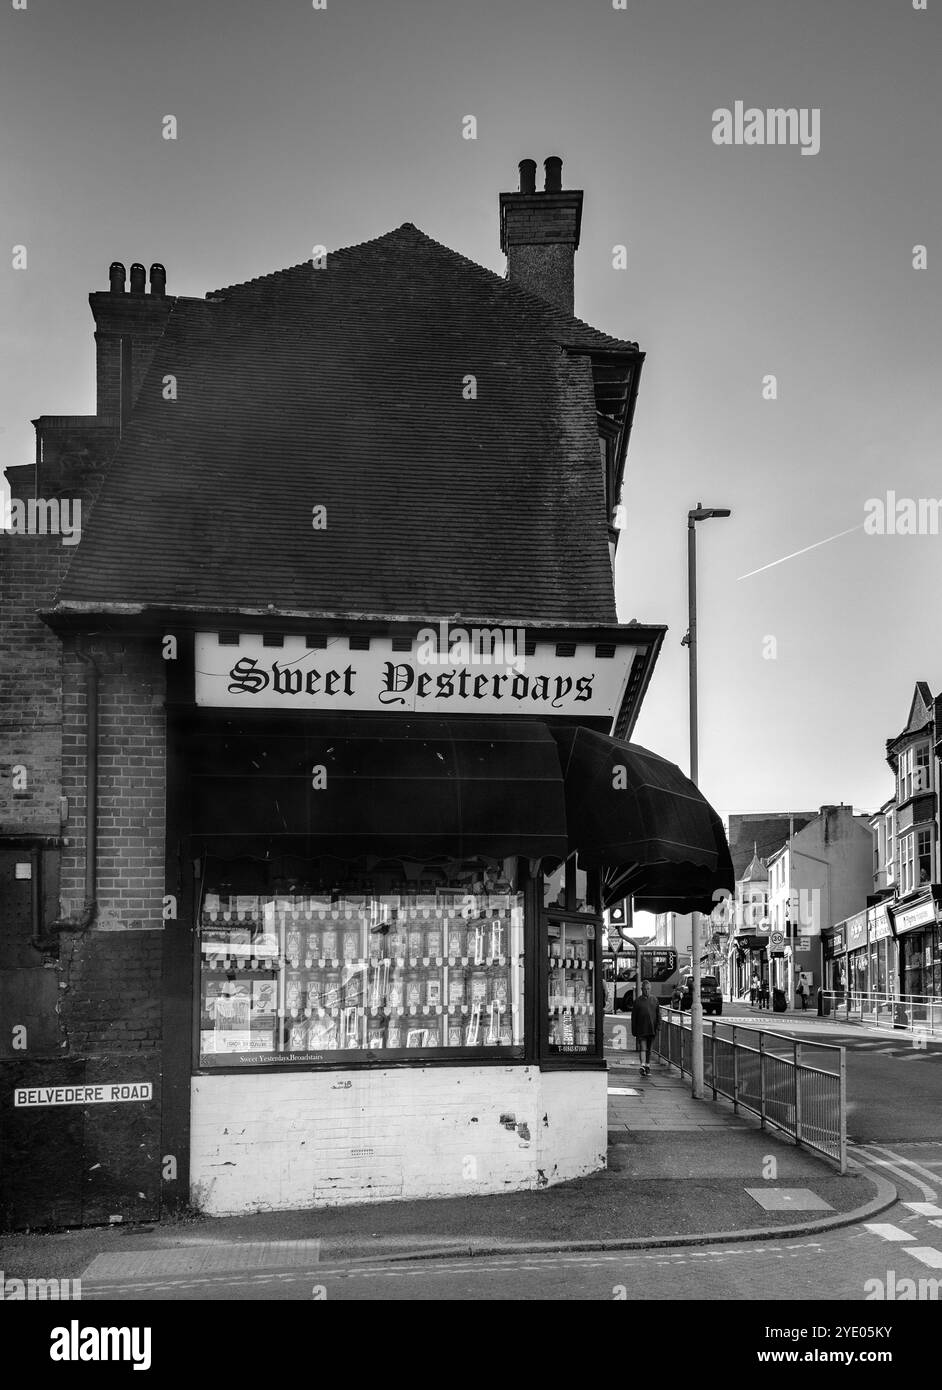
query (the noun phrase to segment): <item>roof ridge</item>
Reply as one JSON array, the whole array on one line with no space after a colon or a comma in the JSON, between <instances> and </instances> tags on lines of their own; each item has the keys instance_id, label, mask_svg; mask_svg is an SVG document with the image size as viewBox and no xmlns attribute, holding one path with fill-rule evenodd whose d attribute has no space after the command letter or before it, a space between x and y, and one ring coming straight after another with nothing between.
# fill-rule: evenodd
<instances>
[{"instance_id":1,"label":"roof ridge","mask_svg":"<svg viewBox=\"0 0 942 1390\"><path fill-rule=\"evenodd\" d=\"M578 346L578 338L586 332L606 342L586 342L581 346L640 352L637 341L617 338L581 319L434 238L409 220L379 236L328 251L328 256L345 255L399 236L404 232L412 233L438 251L460 262L478 276L486 279L492 287L499 288L511 301L515 300L531 313L538 313L559 333L570 333L577 341L565 345ZM305 261L206 293L206 300L215 300L220 296L257 286L301 270L310 265L310 260Z\"/></svg>"},{"instance_id":2,"label":"roof ridge","mask_svg":"<svg viewBox=\"0 0 942 1390\"><path fill-rule=\"evenodd\" d=\"M309 258L298 263L272 271L207 292L205 298L209 299L260 284L303 269L312 265ZM337 247L332 251L328 250L328 255L340 255L355 251L376 244L394 236L406 228L419 231L412 223L407 222L377 236L342 247Z\"/></svg>"},{"instance_id":3,"label":"roof ridge","mask_svg":"<svg viewBox=\"0 0 942 1390\"><path fill-rule=\"evenodd\" d=\"M419 236L450 256L460 261L527 305L555 320L559 320L607 339L613 344L640 351L638 343L631 340L615 338L554 304L506 277L502 276L432 237L411 223L404 223L403 228L408 227L417 232Z\"/></svg>"}]
</instances>

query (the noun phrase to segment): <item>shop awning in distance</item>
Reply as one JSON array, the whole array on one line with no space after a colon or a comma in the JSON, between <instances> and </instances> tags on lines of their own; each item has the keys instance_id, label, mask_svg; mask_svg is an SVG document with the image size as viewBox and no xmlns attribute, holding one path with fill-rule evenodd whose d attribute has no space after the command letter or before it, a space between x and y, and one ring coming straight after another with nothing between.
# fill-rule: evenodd
<instances>
[{"instance_id":1,"label":"shop awning in distance","mask_svg":"<svg viewBox=\"0 0 942 1390\"><path fill-rule=\"evenodd\" d=\"M545 723L521 719L447 720L343 716L318 720L306 730L262 731L258 726L233 720L203 728L191 743L191 829L205 853L222 857L288 855L304 858L439 860L518 855L562 860L568 852L565 801L556 745Z\"/></svg>"},{"instance_id":2,"label":"shop awning in distance","mask_svg":"<svg viewBox=\"0 0 942 1390\"><path fill-rule=\"evenodd\" d=\"M563 775L570 851L578 851L581 866L602 869L606 902L633 895L636 909L647 911L710 912L715 905L718 893L734 889L734 873L728 845L720 818L693 783L673 763L637 745L581 727L552 728L559 751Z\"/></svg>"}]
</instances>

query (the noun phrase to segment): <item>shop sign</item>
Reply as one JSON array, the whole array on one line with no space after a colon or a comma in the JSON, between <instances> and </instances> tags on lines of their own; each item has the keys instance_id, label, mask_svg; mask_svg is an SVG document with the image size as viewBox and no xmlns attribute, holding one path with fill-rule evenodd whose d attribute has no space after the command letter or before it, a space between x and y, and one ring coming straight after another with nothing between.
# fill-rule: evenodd
<instances>
[{"instance_id":1,"label":"shop sign","mask_svg":"<svg viewBox=\"0 0 942 1390\"><path fill-rule=\"evenodd\" d=\"M825 943L829 948L832 955L843 954L845 949L844 936L842 932L838 932L829 938L825 938Z\"/></svg>"},{"instance_id":2,"label":"shop sign","mask_svg":"<svg viewBox=\"0 0 942 1390\"><path fill-rule=\"evenodd\" d=\"M114 1103L152 1100L153 1088L150 1082L134 1083L111 1083L100 1085L79 1085L55 1087L46 1086L33 1088L19 1087L14 1089L14 1107L38 1107L68 1105L85 1105L99 1103Z\"/></svg>"},{"instance_id":3,"label":"shop sign","mask_svg":"<svg viewBox=\"0 0 942 1390\"><path fill-rule=\"evenodd\" d=\"M880 905L871 910L870 922L871 926L871 941L876 942L890 937L891 933L888 913L885 905Z\"/></svg>"},{"instance_id":4,"label":"shop sign","mask_svg":"<svg viewBox=\"0 0 942 1390\"><path fill-rule=\"evenodd\" d=\"M908 910L894 912L897 935L935 921L935 906L932 899Z\"/></svg>"},{"instance_id":5,"label":"shop sign","mask_svg":"<svg viewBox=\"0 0 942 1390\"><path fill-rule=\"evenodd\" d=\"M848 950L852 950L866 944L867 934L866 914L865 912L847 920L846 924L848 944Z\"/></svg>"},{"instance_id":6,"label":"shop sign","mask_svg":"<svg viewBox=\"0 0 942 1390\"><path fill-rule=\"evenodd\" d=\"M264 646L261 635L241 634L238 644L220 644L216 633L195 634L195 699L197 706L449 714L614 716L620 706L637 648L616 645L614 657L597 658L595 644L579 642L572 657L556 656L556 641L536 642L535 653L526 656L512 643L457 642L450 648L415 642L411 652L393 651L391 637L371 637L369 650L351 650L348 635L329 638L326 648L309 648L303 636L285 635L281 647ZM496 629L450 629L454 632L502 632Z\"/></svg>"}]
</instances>

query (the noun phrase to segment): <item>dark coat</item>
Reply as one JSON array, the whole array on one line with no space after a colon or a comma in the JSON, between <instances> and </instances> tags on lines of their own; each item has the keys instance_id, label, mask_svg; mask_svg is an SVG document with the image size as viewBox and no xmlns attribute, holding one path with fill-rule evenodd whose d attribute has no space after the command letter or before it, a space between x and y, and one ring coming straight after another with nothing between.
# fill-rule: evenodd
<instances>
[{"instance_id":1,"label":"dark coat","mask_svg":"<svg viewBox=\"0 0 942 1390\"><path fill-rule=\"evenodd\" d=\"M634 1037L648 1037L656 1035L660 1020L660 1006L658 1001L651 996L646 997L642 996L634 1001L631 1014L631 1032Z\"/></svg>"}]
</instances>

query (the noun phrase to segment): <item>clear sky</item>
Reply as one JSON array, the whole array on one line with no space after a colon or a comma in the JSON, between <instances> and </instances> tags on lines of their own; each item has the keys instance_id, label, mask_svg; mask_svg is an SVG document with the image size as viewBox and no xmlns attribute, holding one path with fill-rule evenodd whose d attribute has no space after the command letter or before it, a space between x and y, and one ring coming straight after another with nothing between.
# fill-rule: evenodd
<instances>
[{"instance_id":1,"label":"clear sky","mask_svg":"<svg viewBox=\"0 0 942 1390\"><path fill-rule=\"evenodd\" d=\"M671 626L635 738L687 766L685 517L699 499L735 514L700 526L701 784L720 811L816 806L841 800L869 810L891 793L882 744L904 725L915 680L942 688L939 599L942 535L865 535L864 504L871 497L942 497L939 274L942 3L919 12L906 0L629 0L625 12L603 0L327 0L326 10L297 0L32 0L0 9L0 248L0 464L32 460L31 416L94 410L94 357L88 291L105 288L111 260L165 263L170 293L195 295L309 258L313 244L352 245L407 221L501 274L497 193L516 187L518 159L562 155L564 186L586 190L582 245L577 258L577 313L648 351L624 493L628 520L616 560L619 615ZM820 149L713 144L713 111L747 105L820 109ZM743 574L853 527L852 533L744 580ZM612 246L628 245L628 269L612 269ZM13 246L28 247L28 270L12 270ZM778 400L762 400L764 375L777 376ZM927 269L912 269L914 245L928 246ZM166 114L178 118L177 141L161 138ZM477 140L462 139L462 118L476 116Z\"/></svg>"}]
</instances>

